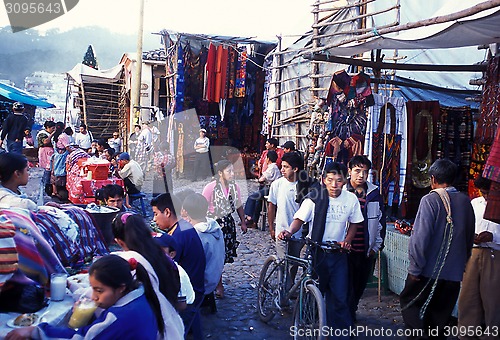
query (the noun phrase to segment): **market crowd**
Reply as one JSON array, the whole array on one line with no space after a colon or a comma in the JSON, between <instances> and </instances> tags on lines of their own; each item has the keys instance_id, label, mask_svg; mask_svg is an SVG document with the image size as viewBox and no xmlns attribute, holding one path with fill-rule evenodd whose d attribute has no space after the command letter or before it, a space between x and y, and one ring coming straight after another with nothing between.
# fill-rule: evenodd
<instances>
[{"instance_id":1,"label":"market crowd","mask_svg":"<svg viewBox=\"0 0 500 340\"><path fill-rule=\"evenodd\" d=\"M128 152L124 152L117 132L109 141L95 140L83 123L73 141L72 132L61 123L45 122L44 129L36 137L39 148L39 166L45 170L40 187L64 201L68 198L66 172L77 159L90 156L106 158L110 164L109 172L120 177L125 185L105 185L100 196L104 204L120 210L111 223L112 239L106 240L100 227L86 210L71 204L38 204L26 197L22 190L29 180L28 161L22 154L21 133L27 125L18 117L19 122L4 126L0 144L6 139L8 152L0 153L0 307L2 311L28 311L18 309L27 304L16 292L50 285L50 274L59 272L71 274L89 271L80 282L67 279L74 298L88 297L98 306L95 314L86 326L75 329L43 323L13 330L5 339L32 338L93 338L182 339L190 333L195 340L204 338L200 309L206 305L216 310L216 299L226 298L222 278L224 266L234 262L238 250L237 227L244 233L258 223L262 204L266 204L268 230L275 243L278 258L288 254L300 256L304 244L287 240L309 238L318 244L314 251L314 272L325 300L328 327L335 329L349 329L355 325L358 305L374 267L377 253L383 249L387 223L383 198L378 187L366 180L373 163L365 156L359 154L350 159L347 166L336 162L326 164L319 179L312 178L304 168L304 156L291 140L279 147L277 139L269 138L255 173L260 187L243 202L241 188L236 184L234 165L230 159L222 159L213 165L208 154L209 143L202 128L194 146L200 168L195 171L195 179L213 176L199 193L187 189L172 194L165 176L165 193L154 196L150 203L153 211L154 232L144 217L130 209L129 197L141 192L145 172L158 165L163 176L175 157L162 153L159 145L149 124L137 126ZM442 338L458 298L458 325L468 327L498 327L500 323L498 309L499 225L483 219L490 182L482 177L475 181L483 196L472 201L453 187L457 171L456 165L448 159L439 159L428 169L432 191L422 198L413 226L408 254L410 262L405 287L400 296L402 314L407 329L427 331L436 328ZM335 242L340 246L333 249L325 246ZM154 163L155 145L160 153ZM31 302L32 311L42 308ZM290 276L295 277L296 269L291 267Z\"/></svg>"}]
</instances>

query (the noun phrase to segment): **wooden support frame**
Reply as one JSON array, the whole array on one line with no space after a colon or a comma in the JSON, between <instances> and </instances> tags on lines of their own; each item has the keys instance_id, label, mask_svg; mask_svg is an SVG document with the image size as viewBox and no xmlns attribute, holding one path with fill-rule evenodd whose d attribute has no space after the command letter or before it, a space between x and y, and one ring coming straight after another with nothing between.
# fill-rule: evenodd
<instances>
[{"instance_id":1,"label":"wooden support frame","mask_svg":"<svg viewBox=\"0 0 500 340\"><path fill-rule=\"evenodd\" d=\"M377 69L402 70L413 71L432 71L455 72L482 72L486 70L486 64L466 65L442 65L420 64L405 64L387 63L380 61L365 61L365 60L333 56L327 56L323 54L311 54L313 55L304 56L305 59L349 65L369 67Z\"/></svg>"}]
</instances>

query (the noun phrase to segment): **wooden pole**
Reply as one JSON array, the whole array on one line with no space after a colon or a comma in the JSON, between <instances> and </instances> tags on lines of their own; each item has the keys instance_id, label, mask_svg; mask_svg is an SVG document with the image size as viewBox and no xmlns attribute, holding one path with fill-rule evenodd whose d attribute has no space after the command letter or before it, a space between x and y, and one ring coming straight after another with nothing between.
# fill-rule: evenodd
<instances>
[{"instance_id":1,"label":"wooden pole","mask_svg":"<svg viewBox=\"0 0 500 340\"><path fill-rule=\"evenodd\" d=\"M137 40L137 46L136 67L132 90L132 96L133 110L135 119L140 119L144 121L150 120L148 118L141 116L140 104L141 106L141 88L142 80L141 82L142 72L142 59L143 37L144 10L144 0L139 1L140 6L139 11L139 20Z\"/></svg>"},{"instance_id":2,"label":"wooden pole","mask_svg":"<svg viewBox=\"0 0 500 340\"><path fill-rule=\"evenodd\" d=\"M67 115L68 99L69 92L70 86L69 84L70 78L68 74L66 74L67 80L67 85L65 101L64 118L64 120L63 120L65 124L67 123L66 120ZM43 198L42 199L43 201Z\"/></svg>"},{"instance_id":3,"label":"wooden pole","mask_svg":"<svg viewBox=\"0 0 500 340\"><path fill-rule=\"evenodd\" d=\"M356 36L338 43L331 44L320 47L313 48L311 52L318 52L326 50L346 44L357 41L374 37L378 35L382 35L390 33L403 31L419 27L421 27L448 22L464 18L483 11L500 6L500 0L489 0L491 1L486 1L470 8L450 14L427 19L416 22L412 22L387 28L381 29L367 33L363 35ZM298 57L306 53L304 51L296 56Z\"/></svg>"},{"instance_id":4,"label":"wooden pole","mask_svg":"<svg viewBox=\"0 0 500 340\"><path fill-rule=\"evenodd\" d=\"M281 112L281 100L279 96L276 96L275 101L276 99L276 110L273 112L272 125L269 132L269 137L273 137L275 135L274 126L279 120L280 116L279 112ZM275 93L278 94L281 92L281 80L282 70L281 66L283 58L283 54L278 54L280 55L276 56L278 65L277 76L275 87ZM278 40L278 44L277 48L280 53L282 49L282 39L281 35L277 36Z\"/></svg>"},{"instance_id":5,"label":"wooden pole","mask_svg":"<svg viewBox=\"0 0 500 340\"><path fill-rule=\"evenodd\" d=\"M314 7L313 12L313 25L312 46L313 50L318 48L319 44L319 38L318 40L319 32L318 24L319 20L319 8L320 4L319 0L316 0L313 6ZM317 63L313 63L311 69L311 74L316 76L319 72L319 66ZM311 78L311 88L318 88L319 83L318 78ZM311 91L312 97L318 97L318 91Z\"/></svg>"},{"instance_id":6,"label":"wooden pole","mask_svg":"<svg viewBox=\"0 0 500 340\"><path fill-rule=\"evenodd\" d=\"M314 55L304 56L305 59L311 59L320 61L324 61L343 64L375 68L380 70L383 69L402 70L411 71L432 71L455 72L482 72L486 70L486 64L462 65L443 65L421 64L399 64L382 62L382 59L372 59L370 61L352 58L333 56L328 56L321 54L312 54Z\"/></svg>"}]
</instances>

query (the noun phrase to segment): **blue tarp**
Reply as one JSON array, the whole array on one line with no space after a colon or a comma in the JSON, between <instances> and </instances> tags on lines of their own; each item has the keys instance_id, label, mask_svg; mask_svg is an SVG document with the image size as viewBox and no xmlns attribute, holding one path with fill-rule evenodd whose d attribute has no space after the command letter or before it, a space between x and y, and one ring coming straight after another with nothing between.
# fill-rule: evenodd
<instances>
[{"instance_id":1,"label":"blue tarp","mask_svg":"<svg viewBox=\"0 0 500 340\"><path fill-rule=\"evenodd\" d=\"M43 108L53 108L56 106L48 102L44 99L31 94L25 91L9 85L0 82L0 95L6 98L16 102L20 102L24 104L30 105Z\"/></svg>"},{"instance_id":2,"label":"blue tarp","mask_svg":"<svg viewBox=\"0 0 500 340\"><path fill-rule=\"evenodd\" d=\"M474 97L480 95L482 91L464 90L457 90L437 87L402 77L397 76L394 78L402 83L408 83L410 86L405 86L401 84L394 86L400 90L394 91L394 96L398 97L402 97L407 101L438 101L441 106L457 107L462 106L469 106L473 109L478 109L480 103L478 102L466 100L466 98ZM427 86L429 87L424 89L411 86L412 84ZM385 94L382 90L380 93Z\"/></svg>"}]
</instances>

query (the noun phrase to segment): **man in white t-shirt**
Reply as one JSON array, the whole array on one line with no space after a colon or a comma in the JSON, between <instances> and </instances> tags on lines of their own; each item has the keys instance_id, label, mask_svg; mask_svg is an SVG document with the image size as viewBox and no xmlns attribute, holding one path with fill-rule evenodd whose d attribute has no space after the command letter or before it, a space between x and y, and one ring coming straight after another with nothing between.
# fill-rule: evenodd
<instances>
[{"instance_id":1,"label":"man in white t-shirt","mask_svg":"<svg viewBox=\"0 0 500 340\"><path fill-rule=\"evenodd\" d=\"M293 221L294 214L296 213L300 205L296 202L298 174L303 167L303 161L299 154L295 153L283 154L281 171L282 177L274 181L270 186L268 200L268 215L269 231L272 239L274 240L276 235L287 229ZM276 238L276 251L279 258L283 258L286 251L286 242ZM295 242L289 242L289 254L293 256L299 256L302 244ZM295 239L300 239L302 235L302 229L300 229L291 236Z\"/></svg>"},{"instance_id":2,"label":"man in white t-shirt","mask_svg":"<svg viewBox=\"0 0 500 340\"><path fill-rule=\"evenodd\" d=\"M352 193L341 189L346 182L347 168L343 164L332 162L325 167L322 180L323 184L320 189L312 192L302 203L299 209L294 216L294 220L289 228L280 233L278 237L282 239L289 238L299 230L303 223L309 222L311 226L309 236L313 241L322 243L331 242L337 242L343 250L350 251L351 243L358 228L362 228L363 217L357 197ZM325 247L314 247L314 262L315 270L319 277L319 287L325 296L328 326L333 329L348 330L353 324L348 302L348 260L346 252L333 251ZM350 339L346 331L347 337L337 337Z\"/></svg>"},{"instance_id":3,"label":"man in white t-shirt","mask_svg":"<svg viewBox=\"0 0 500 340\"><path fill-rule=\"evenodd\" d=\"M80 124L79 130L80 132L75 134L75 143L82 149L86 152L90 150L92 146L91 146L93 139L91 132L87 130L87 128L86 124L82 123Z\"/></svg>"}]
</instances>

